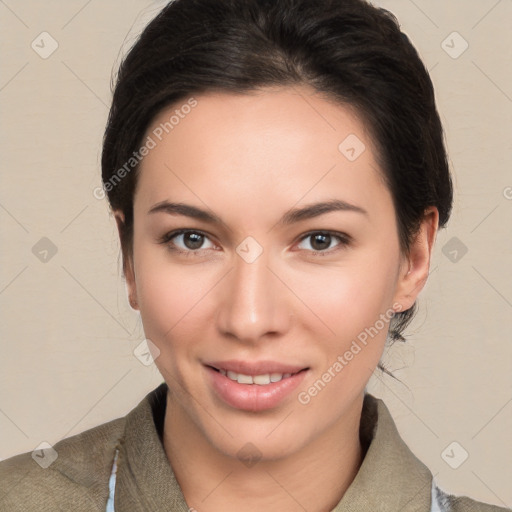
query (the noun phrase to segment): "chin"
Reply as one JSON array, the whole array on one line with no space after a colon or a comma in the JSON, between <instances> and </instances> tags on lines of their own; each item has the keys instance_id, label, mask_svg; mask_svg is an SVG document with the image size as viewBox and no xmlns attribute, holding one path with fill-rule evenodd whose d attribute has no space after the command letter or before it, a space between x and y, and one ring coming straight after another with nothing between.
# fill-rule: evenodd
<instances>
[{"instance_id":1,"label":"chin","mask_svg":"<svg viewBox=\"0 0 512 512\"><path fill-rule=\"evenodd\" d=\"M288 458L305 446L308 440L306 435L302 436L300 432L295 432L294 436L274 434L268 435L254 429L254 433L248 432L243 433L232 438L228 436L210 438L211 445L219 452L227 456L238 460L249 467L256 462L275 461Z\"/></svg>"}]
</instances>

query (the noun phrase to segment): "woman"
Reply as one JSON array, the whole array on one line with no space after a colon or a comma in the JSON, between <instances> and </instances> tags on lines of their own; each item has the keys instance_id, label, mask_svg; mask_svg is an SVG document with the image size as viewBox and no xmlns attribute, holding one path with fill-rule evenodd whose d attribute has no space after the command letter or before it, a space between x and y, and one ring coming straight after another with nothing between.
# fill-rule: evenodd
<instances>
[{"instance_id":1,"label":"woman","mask_svg":"<svg viewBox=\"0 0 512 512\"><path fill-rule=\"evenodd\" d=\"M127 415L59 442L50 450L16 456L0 464L4 492L0 510L196 511L241 510L374 511L505 510L440 491L430 472L403 443L384 403L365 391L370 376L379 363L387 341L403 340L402 332L413 317L416 299L427 279L436 234L450 219L452 186L431 82L420 58L391 15L360 0L174 0L149 25L121 64L104 141L102 164L103 184L118 226L130 304L140 312L149 350L165 381Z\"/></svg>"}]
</instances>

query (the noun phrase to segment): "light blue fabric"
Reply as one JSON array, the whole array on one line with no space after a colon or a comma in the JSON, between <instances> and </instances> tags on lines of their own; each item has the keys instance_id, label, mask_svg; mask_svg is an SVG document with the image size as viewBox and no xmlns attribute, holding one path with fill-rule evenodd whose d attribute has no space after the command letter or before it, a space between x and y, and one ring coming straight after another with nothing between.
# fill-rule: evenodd
<instances>
[{"instance_id":1,"label":"light blue fabric","mask_svg":"<svg viewBox=\"0 0 512 512\"><path fill-rule=\"evenodd\" d=\"M430 512L447 512L447 509L439 502L438 497L437 488L434 479L432 479L432 483L431 494L432 498L431 503L431 507Z\"/></svg>"},{"instance_id":2,"label":"light blue fabric","mask_svg":"<svg viewBox=\"0 0 512 512\"><path fill-rule=\"evenodd\" d=\"M116 482L117 460L119 450L116 449L111 475L109 481L109 496L106 507L106 512L115 512L114 504L115 488Z\"/></svg>"}]
</instances>

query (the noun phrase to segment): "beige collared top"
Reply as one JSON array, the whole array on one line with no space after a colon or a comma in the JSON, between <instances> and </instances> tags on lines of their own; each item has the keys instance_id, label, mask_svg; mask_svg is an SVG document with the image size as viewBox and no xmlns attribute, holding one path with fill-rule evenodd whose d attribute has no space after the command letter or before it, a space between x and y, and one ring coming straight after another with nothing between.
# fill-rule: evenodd
<instances>
[{"instance_id":1,"label":"beige collared top","mask_svg":"<svg viewBox=\"0 0 512 512\"><path fill-rule=\"evenodd\" d=\"M56 511L77 512L190 512L165 453L161 439L166 403L167 386L163 382L125 416L60 441L51 448L22 454L0 462L0 512L52 512ZM512 510L484 504L467 498L447 495L438 489L428 468L414 456L401 438L387 408L382 400L366 393L363 408L360 433L363 444L368 446L363 462L355 478L340 501L332 512L416 512L463 511L494 512Z\"/></svg>"}]
</instances>

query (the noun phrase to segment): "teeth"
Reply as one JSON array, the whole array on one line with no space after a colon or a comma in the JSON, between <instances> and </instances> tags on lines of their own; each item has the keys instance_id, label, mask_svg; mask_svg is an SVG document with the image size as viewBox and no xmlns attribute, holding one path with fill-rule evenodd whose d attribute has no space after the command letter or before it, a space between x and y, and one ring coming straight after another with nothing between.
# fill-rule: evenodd
<instances>
[{"instance_id":1,"label":"teeth","mask_svg":"<svg viewBox=\"0 0 512 512\"><path fill-rule=\"evenodd\" d=\"M237 381L241 384L253 384L253 377L241 374L238 374Z\"/></svg>"},{"instance_id":2,"label":"teeth","mask_svg":"<svg viewBox=\"0 0 512 512\"><path fill-rule=\"evenodd\" d=\"M265 374L252 376L241 374L231 371L219 370L221 374L227 376L228 378L241 384L246 384L267 385L271 383L278 382L284 378L291 377L291 373L284 373L286 374L277 373Z\"/></svg>"},{"instance_id":3,"label":"teeth","mask_svg":"<svg viewBox=\"0 0 512 512\"><path fill-rule=\"evenodd\" d=\"M269 374L266 374L262 375L254 376L252 379L254 383L254 384L261 385L265 385L270 384L271 380L270 381L270 376Z\"/></svg>"}]
</instances>

